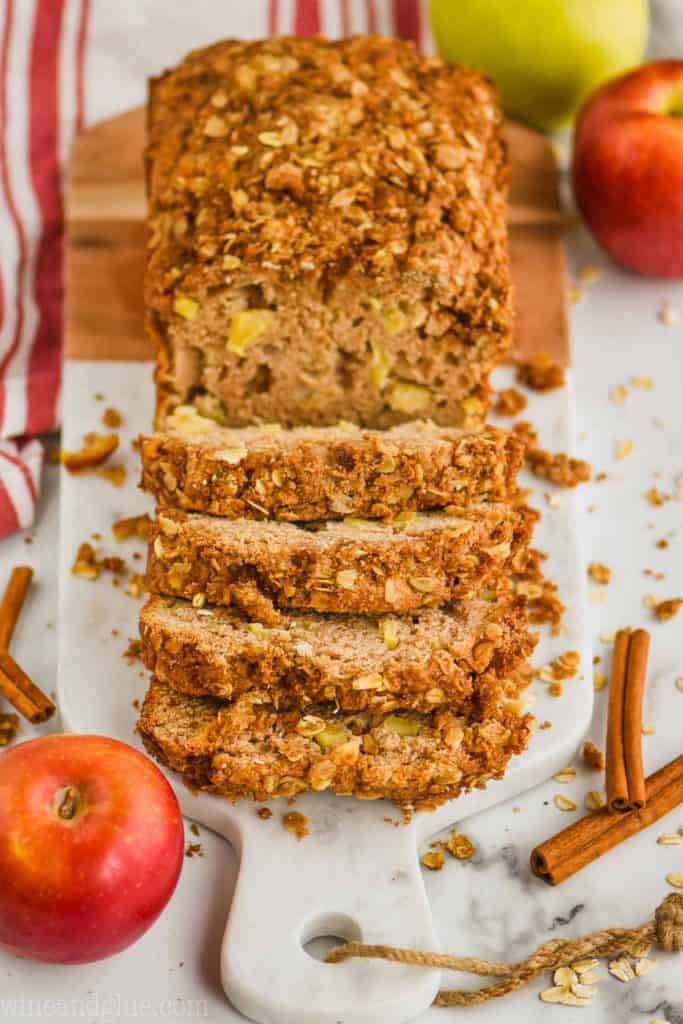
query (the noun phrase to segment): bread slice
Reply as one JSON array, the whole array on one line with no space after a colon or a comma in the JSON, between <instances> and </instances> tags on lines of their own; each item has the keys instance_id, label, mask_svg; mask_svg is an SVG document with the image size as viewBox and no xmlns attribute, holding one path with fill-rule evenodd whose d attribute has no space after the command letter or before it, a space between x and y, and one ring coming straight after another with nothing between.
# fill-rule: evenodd
<instances>
[{"instance_id":1,"label":"bread slice","mask_svg":"<svg viewBox=\"0 0 683 1024\"><path fill-rule=\"evenodd\" d=\"M159 512L150 537L147 574L150 591L190 599L196 604L238 605L265 624L273 622L273 605L330 612L369 613L404 612L461 599L493 584L514 570L522 568L536 513L522 506L494 502L461 510L459 515L428 513L400 523L355 519L317 524L315 529L280 522L224 519L167 509Z\"/></svg>"},{"instance_id":2,"label":"bread slice","mask_svg":"<svg viewBox=\"0 0 683 1024\"><path fill-rule=\"evenodd\" d=\"M471 599L450 610L428 609L412 615L379 617L357 616L327 616L314 613L283 612L278 626L270 628L248 621L243 614L232 609L209 608L195 609L188 601L152 596L139 615L144 663L160 681L186 693L212 695L231 700L249 692L279 708L301 707L329 700L345 710L388 710L407 707L426 713L442 705L480 718L496 712L505 701L516 699L529 677L519 669L534 649L535 638L528 630L523 599Z\"/></svg>"},{"instance_id":3,"label":"bread slice","mask_svg":"<svg viewBox=\"0 0 683 1024\"><path fill-rule=\"evenodd\" d=\"M533 727L533 718L508 711L482 722L468 722L446 709L426 715L403 711L388 714L361 712L353 714L334 711L330 705L314 706L304 711L278 711L245 695L230 704L210 697L186 696L153 679L137 727L147 749L163 764L183 774L189 785L235 799L248 796L261 800L277 796L291 797L306 790L330 789L341 795L353 795L367 799L387 797L403 805L435 805L472 788L484 788L487 779L502 777L511 756L524 750Z\"/></svg>"},{"instance_id":4,"label":"bread slice","mask_svg":"<svg viewBox=\"0 0 683 1024\"><path fill-rule=\"evenodd\" d=\"M228 427L260 422L329 425L346 418L378 429L422 415L445 425L459 425L486 412L489 370L503 358L511 338L511 294L506 224L507 161L496 88L477 72L418 55L411 44L373 35L339 40L276 38L259 41L228 40L194 52L151 84L148 113L149 236L145 288L147 330L158 351L157 427L177 404L190 404Z\"/></svg>"},{"instance_id":5,"label":"bread slice","mask_svg":"<svg viewBox=\"0 0 683 1024\"><path fill-rule=\"evenodd\" d=\"M154 494L159 504L233 518L272 518L291 521L337 519L349 515L389 519L411 508L423 510L490 500L508 500L515 494L516 478L523 456L523 444L516 435L491 427L477 431L435 427L433 423L418 421L381 432L362 430L348 423L325 428L306 427L284 430L276 425L238 429L224 428L199 415L193 406L181 406L168 419L166 432L140 438L143 488Z\"/></svg>"}]
</instances>

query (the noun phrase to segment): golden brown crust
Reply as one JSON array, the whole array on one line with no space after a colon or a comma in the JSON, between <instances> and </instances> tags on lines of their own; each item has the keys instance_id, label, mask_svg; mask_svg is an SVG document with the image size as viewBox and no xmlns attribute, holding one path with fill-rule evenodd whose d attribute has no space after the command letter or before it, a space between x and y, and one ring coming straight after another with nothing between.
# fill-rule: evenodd
<instances>
[{"instance_id":1,"label":"golden brown crust","mask_svg":"<svg viewBox=\"0 0 683 1024\"><path fill-rule=\"evenodd\" d=\"M532 652L536 639L528 632L524 602L520 599L463 602L451 611L432 609L412 616L368 617L336 617L282 612L279 624L271 629L249 621L238 611L213 608L195 609L184 601L152 596L140 615L144 662L157 679L182 692L233 699L245 693L257 694L277 708L293 708L328 701L346 710L388 711L399 707L428 712L442 705L477 718L493 715L507 701L516 700L528 679L518 670Z\"/></svg>"},{"instance_id":2,"label":"golden brown crust","mask_svg":"<svg viewBox=\"0 0 683 1024\"><path fill-rule=\"evenodd\" d=\"M346 423L333 428L304 428L285 432L275 425L237 430L219 427L197 414L193 407L181 407L171 419L168 433L140 437L142 488L154 494L160 505L233 518L272 518L291 521L335 519L350 515L372 518L393 518L405 511L510 499L515 494L517 473L522 459L523 445L518 436L490 427L478 432L465 432L418 421L384 432L362 431Z\"/></svg>"},{"instance_id":3,"label":"golden brown crust","mask_svg":"<svg viewBox=\"0 0 683 1024\"><path fill-rule=\"evenodd\" d=\"M478 505L451 515L428 513L404 523L384 524L367 520L328 521L315 530L284 523L230 520L170 510L160 511L150 539L147 575L150 591L220 605L238 604L258 619L265 609L249 608L254 599L282 607L346 613L379 613L404 612L458 600L495 583L517 568L522 569L536 513L526 507L501 504Z\"/></svg>"},{"instance_id":4,"label":"golden brown crust","mask_svg":"<svg viewBox=\"0 0 683 1024\"><path fill-rule=\"evenodd\" d=\"M231 703L180 694L153 679L137 727L146 747L160 762L181 773L192 787L205 789L236 800L247 795L259 800L330 788L337 794L373 799L385 797L404 805L426 800L433 806L474 787L483 788L489 779L502 777L510 757L524 750L533 728L533 717L508 712L480 723L466 723L446 709L426 716L405 712L384 715L364 713L344 714L325 707L281 713L245 697Z\"/></svg>"},{"instance_id":5,"label":"golden brown crust","mask_svg":"<svg viewBox=\"0 0 683 1024\"><path fill-rule=\"evenodd\" d=\"M330 43L317 39L272 39L258 42L226 41L196 52L152 84L149 111L148 179L150 238L145 290L148 329L158 348L158 424L176 403L208 399L212 412L234 426L269 418L288 423L328 423L345 416L379 428L406 419L404 384L417 385L425 391L421 413L444 423L462 423L470 413L460 400L475 395L483 412L487 401L487 374L510 346L511 302L505 219L507 166L501 134L502 121L493 86L478 73L419 56L409 44L369 35ZM248 309L272 314L256 346L225 351L233 314ZM386 366L386 379L376 380L377 345Z\"/></svg>"}]
</instances>

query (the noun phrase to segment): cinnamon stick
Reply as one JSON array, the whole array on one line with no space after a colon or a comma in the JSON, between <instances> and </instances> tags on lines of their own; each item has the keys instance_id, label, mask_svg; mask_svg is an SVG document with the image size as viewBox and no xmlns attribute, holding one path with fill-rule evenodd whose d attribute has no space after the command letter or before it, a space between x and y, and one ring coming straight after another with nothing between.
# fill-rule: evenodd
<instances>
[{"instance_id":1,"label":"cinnamon stick","mask_svg":"<svg viewBox=\"0 0 683 1024\"><path fill-rule=\"evenodd\" d=\"M624 629L616 633L611 671L606 748L606 774L607 806L611 811L624 812L643 805L645 798L645 785L642 761L642 710L649 646L649 634L643 629L634 630Z\"/></svg>"},{"instance_id":2,"label":"cinnamon stick","mask_svg":"<svg viewBox=\"0 0 683 1024\"><path fill-rule=\"evenodd\" d=\"M586 816L535 848L531 853L530 865L533 873L552 885L557 885L629 837L636 834L653 823L683 802L683 754L645 779L645 805L618 815L611 812L608 806Z\"/></svg>"},{"instance_id":3,"label":"cinnamon stick","mask_svg":"<svg viewBox=\"0 0 683 1024\"><path fill-rule=\"evenodd\" d=\"M629 648L623 714L623 744L629 804L630 808L641 808L646 801L646 791L642 755L642 736L643 704L650 639L648 632L643 629L637 629L631 634Z\"/></svg>"},{"instance_id":4,"label":"cinnamon stick","mask_svg":"<svg viewBox=\"0 0 683 1024\"><path fill-rule=\"evenodd\" d=\"M13 569L0 604L0 650L8 650L18 618L29 590L33 576L33 568L26 566L18 566Z\"/></svg>"},{"instance_id":5,"label":"cinnamon stick","mask_svg":"<svg viewBox=\"0 0 683 1024\"><path fill-rule=\"evenodd\" d=\"M606 782L607 806L614 811L624 811L628 809L628 793L623 746L623 714L630 629L625 629L617 632L614 643L609 686L608 718L606 742Z\"/></svg>"},{"instance_id":6,"label":"cinnamon stick","mask_svg":"<svg viewBox=\"0 0 683 1024\"><path fill-rule=\"evenodd\" d=\"M54 704L24 672L7 651L0 651L0 695L10 702L19 712L33 724L37 724L45 721L53 715L56 709Z\"/></svg>"}]
</instances>

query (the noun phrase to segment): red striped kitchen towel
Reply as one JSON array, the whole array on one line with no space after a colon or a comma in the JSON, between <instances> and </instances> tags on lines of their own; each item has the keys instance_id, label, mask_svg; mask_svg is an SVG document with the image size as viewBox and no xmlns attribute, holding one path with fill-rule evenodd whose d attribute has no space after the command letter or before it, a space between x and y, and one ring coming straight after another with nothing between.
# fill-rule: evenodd
<instances>
[{"instance_id":1,"label":"red striped kitchen towel","mask_svg":"<svg viewBox=\"0 0 683 1024\"><path fill-rule=\"evenodd\" d=\"M253 38L269 34L323 34L333 37L368 31L411 38L421 47L427 42L425 0L193 0L192 4L175 0L0 0L0 365L0 439L33 435L58 428L63 287L62 245L63 175L71 139L79 128L144 102L147 77L178 60L189 49L229 35ZM40 470L35 444L2 452L0 463L0 536L30 521Z\"/></svg>"}]
</instances>

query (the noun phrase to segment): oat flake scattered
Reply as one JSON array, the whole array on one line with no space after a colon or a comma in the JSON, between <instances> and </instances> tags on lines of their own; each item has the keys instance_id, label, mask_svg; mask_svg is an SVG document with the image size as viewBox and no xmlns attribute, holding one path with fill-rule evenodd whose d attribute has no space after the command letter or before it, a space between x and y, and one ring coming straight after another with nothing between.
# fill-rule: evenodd
<instances>
[{"instance_id":1,"label":"oat flake scattered","mask_svg":"<svg viewBox=\"0 0 683 1024\"><path fill-rule=\"evenodd\" d=\"M554 801L555 805L562 811L573 811L577 809L577 803L572 799L562 794L555 794Z\"/></svg>"},{"instance_id":2,"label":"oat flake scattered","mask_svg":"<svg viewBox=\"0 0 683 1024\"><path fill-rule=\"evenodd\" d=\"M606 799L604 795L598 791L589 791L586 795L584 803L587 810L591 811L595 811L599 810L606 805Z\"/></svg>"},{"instance_id":3,"label":"oat flake scattered","mask_svg":"<svg viewBox=\"0 0 683 1024\"><path fill-rule=\"evenodd\" d=\"M630 439L624 439L615 441L615 456L618 460L622 460L631 455L634 449L634 442Z\"/></svg>"},{"instance_id":4,"label":"oat flake scattered","mask_svg":"<svg viewBox=\"0 0 683 1024\"><path fill-rule=\"evenodd\" d=\"M683 873L671 872L666 875L666 881L671 885L676 888L683 888Z\"/></svg>"},{"instance_id":5,"label":"oat flake scattered","mask_svg":"<svg viewBox=\"0 0 683 1024\"><path fill-rule=\"evenodd\" d=\"M683 844L683 835L679 832L677 833L660 835L657 840L658 845L676 845Z\"/></svg>"},{"instance_id":6,"label":"oat flake scattered","mask_svg":"<svg viewBox=\"0 0 683 1024\"><path fill-rule=\"evenodd\" d=\"M612 401L618 404L622 404L626 399L628 395L628 391L625 385L621 384L613 386L610 390L609 396Z\"/></svg>"},{"instance_id":7,"label":"oat flake scattered","mask_svg":"<svg viewBox=\"0 0 683 1024\"><path fill-rule=\"evenodd\" d=\"M654 380L648 376L631 376L628 381L632 387L642 389L652 389L654 385Z\"/></svg>"},{"instance_id":8,"label":"oat flake scattered","mask_svg":"<svg viewBox=\"0 0 683 1024\"><path fill-rule=\"evenodd\" d=\"M656 732L656 727L654 723L644 722L641 727L642 735L654 735Z\"/></svg>"},{"instance_id":9,"label":"oat flake scattered","mask_svg":"<svg viewBox=\"0 0 683 1024\"><path fill-rule=\"evenodd\" d=\"M556 781L562 784L567 784L575 780L576 776L576 770L572 767L568 767L555 773L552 778Z\"/></svg>"}]
</instances>

